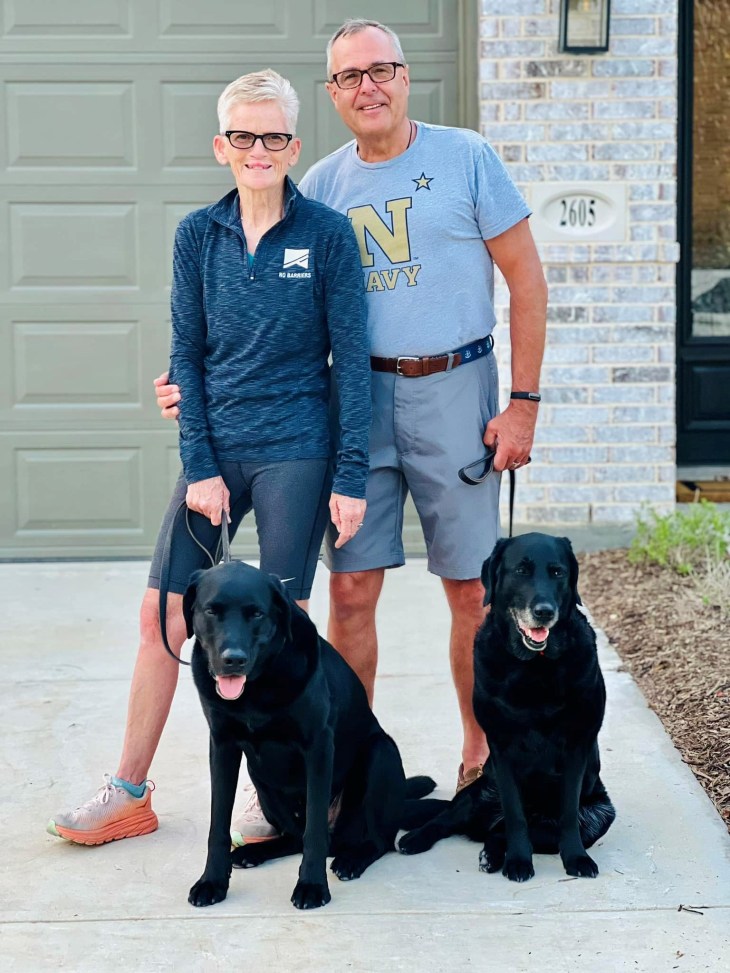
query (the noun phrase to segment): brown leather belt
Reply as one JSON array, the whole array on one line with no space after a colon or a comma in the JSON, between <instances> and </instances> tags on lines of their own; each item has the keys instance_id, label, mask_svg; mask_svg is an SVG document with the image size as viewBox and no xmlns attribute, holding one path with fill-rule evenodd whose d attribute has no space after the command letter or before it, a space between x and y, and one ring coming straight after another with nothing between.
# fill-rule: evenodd
<instances>
[{"instance_id":1,"label":"brown leather belt","mask_svg":"<svg viewBox=\"0 0 730 973\"><path fill-rule=\"evenodd\" d=\"M494 338L490 335L450 352L439 355L422 357L410 356L401 356L393 358L386 358L374 356L370 358L371 367L373 371L392 373L409 378L426 376L447 371L474 360L487 354L492 350Z\"/></svg>"}]
</instances>

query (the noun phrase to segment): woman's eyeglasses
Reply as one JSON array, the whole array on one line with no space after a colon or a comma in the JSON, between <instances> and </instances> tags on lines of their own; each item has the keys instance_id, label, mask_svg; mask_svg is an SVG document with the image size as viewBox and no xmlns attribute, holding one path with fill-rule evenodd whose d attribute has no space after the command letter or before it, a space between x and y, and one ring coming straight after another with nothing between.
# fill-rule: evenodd
<instances>
[{"instance_id":1,"label":"woman's eyeglasses","mask_svg":"<svg viewBox=\"0 0 730 973\"><path fill-rule=\"evenodd\" d=\"M274 133L256 134L244 131L227 130L223 133L228 139L230 143L234 148L241 149L250 149L254 146L256 141L260 139L265 149L271 151L281 151L286 148L293 136L292 134L282 133Z\"/></svg>"}]
</instances>

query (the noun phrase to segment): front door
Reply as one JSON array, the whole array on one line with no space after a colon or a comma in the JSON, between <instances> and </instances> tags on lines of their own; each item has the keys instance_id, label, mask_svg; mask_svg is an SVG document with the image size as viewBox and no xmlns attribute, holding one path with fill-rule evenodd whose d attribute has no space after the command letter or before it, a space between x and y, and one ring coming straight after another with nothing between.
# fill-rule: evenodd
<instances>
[{"instance_id":1,"label":"front door","mask_svg":"<svg viewBox=\"0 0 730 973\"><path fill-rule=\"evenodd\" d=\"M678 270L677 377L677 462L680 467L730 467L730 133L727 123L727 96L730 89L730 28L726 0L691 0L680 5L680 119L679 230L682 255Z\"/></svg>"}]
</instances>

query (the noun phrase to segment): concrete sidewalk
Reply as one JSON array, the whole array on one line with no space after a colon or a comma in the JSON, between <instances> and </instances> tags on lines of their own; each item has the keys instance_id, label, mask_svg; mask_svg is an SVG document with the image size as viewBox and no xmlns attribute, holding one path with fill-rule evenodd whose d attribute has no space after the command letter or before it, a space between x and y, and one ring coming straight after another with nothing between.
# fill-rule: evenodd
<instances>
[{"instance_id":1,"label":"concrete sidewalk","mask_svg":"<svg viewBox=\"0 0 730 973\"><path fill-rule=\"evenodd\" d=\"M146 581L146 563L0 564L3 610L1 721L3 867L0 906L0 954L4 971L171 971L266 970L275 973L486 970L552 973L559 971L721 971L730 966L730 840L721 820L604 639L600 648L608 695L608 713L601 739L604 781L619 812L616 823L592 853L602 871L596 881L567 878L557 857L535 856L536 878L521 886L477 871L478 845L453 837L419 858L387 855L358 881L344 884L331 877L332 903L317 912L299 914L289 903L299 861L292 859L233 874L228 900L200 911L187 904L187 890L203 869L208 821L207 729L188 670L182 670L178 694L152 772L160 829L152 835L95 848L73 846L45 834L45 823L54 810L92 797L104 771L114 772L120 748L136 642L138 604ZM447 663L448 619L440 584L420 560L388 575L380 610L381 654L375 712L401 748L407 773L429 773L440 782L438 796L451 796L458 762L459 721ZM327 572L320 570L313 598L313 618L325 628Z\"/></svg>"}]
</instances>

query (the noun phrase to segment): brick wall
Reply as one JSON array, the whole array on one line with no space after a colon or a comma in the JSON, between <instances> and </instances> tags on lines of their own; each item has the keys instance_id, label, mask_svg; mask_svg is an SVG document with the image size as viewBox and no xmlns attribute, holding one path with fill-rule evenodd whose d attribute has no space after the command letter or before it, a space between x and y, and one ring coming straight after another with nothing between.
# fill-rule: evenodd
<instances>
[{"instance_id":1,"label":"brick wall","mask_svg":"<svg viewBox=\"0 0 730 973\"><path fill-rule=\"evenodd\" d=\"M519 474L515 521L532 525L629 524L643 501L663 512L673 507L675 490L675 263L679 256L676 238L677 0L611 0L610 52L595 57L557 54L559 0L482 0L480 24L481 128L529 200L531 187L540 182L625 182L628 206L626 240L621 243L544 243L539 246L550 289L548 340L542 380L543 399L531 467ZM498 293L500 319L496 334L505 404L510 381L507 333L507 292L502 285Z\"/></svg>"}]
</instances>

